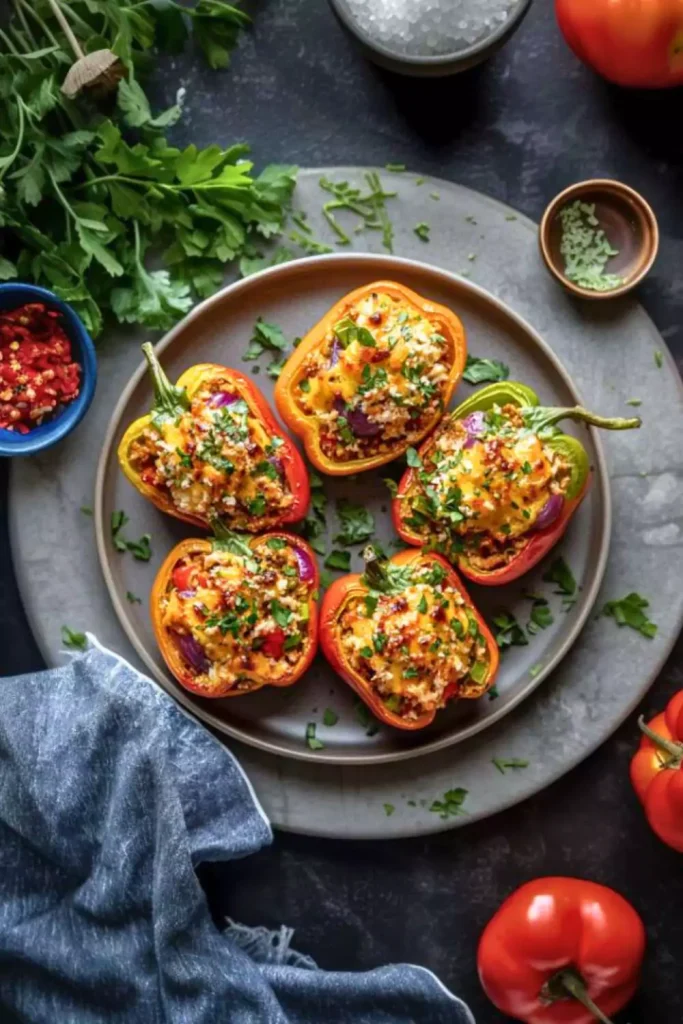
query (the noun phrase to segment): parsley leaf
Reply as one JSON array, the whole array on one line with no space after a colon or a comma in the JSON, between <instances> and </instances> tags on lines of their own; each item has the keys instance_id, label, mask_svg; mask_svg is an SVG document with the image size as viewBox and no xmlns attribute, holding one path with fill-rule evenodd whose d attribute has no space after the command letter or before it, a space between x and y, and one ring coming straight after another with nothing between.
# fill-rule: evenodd
<instances>
[{"instance_id":1,"label":"parsley leaf","mask_svg":"<svg viewBox=\"0 0 683 1024\"><path fill-rule=\"evenodd\" d=\"M419 239L424 242L430 242L430 227L428 223L424 222L421 222L414 226L414 232Z\"/></svg>"},{"instance_id":2,"label":"parsley leaf","mask_svg":"<svg viewBox=\"0 0 683 1024\"><path fill-rule=\"evenodd\" d=\"M374 516L367 508L353 503L347 499L343 498L337 502L336 509L341 528L339 534L334 538L335 542L339 543L345 546L350 546L366 542L373 536L375 528Z\"/></svg>"},{"instance_id":3,"label":"parsley leaf","mask_svg":"<svg viewBox=\"0 0 683 1024\"><path fill-rule=\"evenodd\" d=\"M142 604L142 599L129 590L126 593L126 598L130 604Z\"/></svg>"},{"instance_id":4,"label":"parsley leaf","mask_svg":"<svg viewBox=\"0 0 683 1024\"><path fill-rule=\"evenodd\" d=\"M468 794L468 790L461 788L454 788L445 792L440 800L434 800L428 810L433 813L438 813L441 818L445 820L451 817L460 816L464 814L463 805Z\"/></svg>"},{"instance_id":5,"label":"parsley leaf","mask_svg":"<svg viewBox=\"0 0 683 1024\"><path fill-rule=\"evenodd\" d=\"M509 759L492 758L492 763L501 774L505 774L507 769L523 769L529 767L529 761L515 758Z\"/></svg>"},{"instance_id":6,"label":"parsley leaf","mask_svg":"<svg viewBox=\"0 0 683 1024\"><path fill-rule=\"evenodd\" d=\"M395 805L388 803L384 803L383 806L385 813L387 817L391 816L395 810Z\"/></svg>"},{"instance_id":7,"label":"parsley leaf","mask_svg":"<svg viewBox=\"0 0 683 1024\"><path fill-rule=\"evenodd\" d=\"M496 642L502 653L505 649L511 646L523 646L528 645L528 640L522 627L518 622L514 615L506 611L502 611L493 617L493 623L496 628L495 638Z\"/></svg>"},{"instance_id":8,"label":"parsley leaf","mask_svg":"<svg viewBox=\"0 0 683 1024\"><path fill-rule=\"evenodd\" d=\"M469 383L474 384L489 382L495 382L508 379L509 375L509 367L499 360L484 358L477 358L468 354L465 369L463 375L463 379Z\"/></svg>"},{"instance_id":9,"label":"parsley leaf","mask_svg":"<svg viewBox=\"0 0 683 1024\"><path fill-rule=\"evenodd\" d=\"M386 486L389 491L392 498L396 498L398 493L398 485L394 479L390 478L383 478L383 482Z\"/></svg>"},{"instance_id":10,"label":"parsley leaf","mask_svg":"<svg viewBox=\"0 0 683 1024\"><path fill-rule=\"evenodd\" d=\"M577 584L572 572L563 557L558 557L553 562L547 571L543 576L543 581L555 583L559 587L559 592L566 595L573 596L577 590Z\"/></svg>"},{"instance_id":11,"label":"parsley leaf","mask_svg":"<svg viewBox=\"0 0 683 1024\"><path fill-rule=\"evenodd\" d=\"M326 558L324 564L326 568L346 572L350 571L350 553L347 551L332 550Z\"/></svg>"},{"instance_id":12,"label":"parsley leaf","mask_svg":"<svg viewBox=\"0 0 683 1024\"><path fill-rule=\"evenodd\" d=\"M87 639L86 634L72 630L69 626L64 625L61 629L61 636L63 645L67 648L82 651L86 650L87 646Z\"/></svg>"},{"instance_id":13,"label":"parsley leaf","mask_svg":"<svg viewBox=\"0 0 683 1024\"><path fill-rule=\"evenodd\" d=\"M636 592L632 592L621 599L609 601L605 604L600 615L612 617L620 627L628 626L650 639L654 638L658 629L657 625L648 618L645 609L649 608L649 601Z\"/></svg>"},{"instance_id":14,"label":"parsley leaf","mask_svg":"<svg viewBox=\"0 0 683 1024\"><path fill-rule=\"evenodd\" d=\"M339 716L334 710L330 708L325 708L323 715L323 724L327 727L332 727L337 724L339 720Z\"/></svg>"},{"instance_id":15,"label":"parsley leaf","mask_svg":"<svg viewBox=\"0 0 683 1024\"><path fill-rule=\"evenodd\" d=\"M275 622L281 627L286 627L288 624L292 616L292 611L281 604L281 603L277 598L273 598L270 603L270 612Z\"/></svg>"},{"instance_id":16,"label":"parsley leaf","mask_svg":"<svg viewBox=\"0 0 683 1024\"><path fill-rule=\"evenodd\" d=\"M410 468L422 468L422 460L416 449L412 447L409 447L406 453L407 463Z\"/></svg>"}]
</instances>

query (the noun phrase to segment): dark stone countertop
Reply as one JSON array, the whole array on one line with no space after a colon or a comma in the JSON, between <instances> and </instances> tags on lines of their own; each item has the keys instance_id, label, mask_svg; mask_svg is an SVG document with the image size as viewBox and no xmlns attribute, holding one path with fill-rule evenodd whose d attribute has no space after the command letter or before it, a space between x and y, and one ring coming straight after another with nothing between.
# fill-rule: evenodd
<instances>
[{"instance_id":1,"label":"dark stone countertop","mask_svg":"<svg viewBox=\"0 0 683 1024\"><path fill-rule=\"evenodd\" d=\"M177 135L203 144L248 139L257 162L296 162L304 166L406 162L412 168L480 189L538 219L547 201L565 185L586 177L615 176L643 191L658 213L662 230L661 256L640 296L681 366L683 362L683 279L683 134L680 129L681 92L643 93L613 89L579 66L560 39L550 2L537 0L524 24L502 52L485 65L456 79L436 81L402 79L369 66L338 26L324 0L258 0L252 5L255 26L226 74L204 70L193 57L161 61L157 81L160 95L170 101L179 85L187 87L187 116ZM634 716L597 753L546 791L514 809L467 828L434 837L388 843L331 842L278 833L272 849L239 864L202 867L201 876L217 918L227 914L245 922L296 927L295 945L327 968L366 969L393 960L426 965L469 1002L480 1024L495 1024L503 1020L481 993L475 971L476 942L482 928L504 897L520 883L545 874L580 875L613 886L631 900L646 921L649 943L641 993L619 1021L640 1024L683 1020L683 932L681 859L650 834L628 781L628 761L637 741ZM0 465L3 501L0 511L0 633L4 674L40 668L41 662L17 599L7 538L6 500L7 463ZM683 683L683 645L680 641L645 703L644 711L658 709Z\"/></svg>"}]
</instances>

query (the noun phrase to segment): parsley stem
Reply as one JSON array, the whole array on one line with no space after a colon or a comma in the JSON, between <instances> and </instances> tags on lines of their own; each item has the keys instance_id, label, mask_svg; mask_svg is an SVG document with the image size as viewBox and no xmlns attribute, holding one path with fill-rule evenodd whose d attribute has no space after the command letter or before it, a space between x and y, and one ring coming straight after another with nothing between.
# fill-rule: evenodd
<instances>
[{"instance_id":1,"label":"parsley stem","mask_svg":"<svg viewBox=\"0 0 683 1024\"><path fill-rule=\"evenodd\" d=\"M64 208L77 223L80 219L71 206L60 188L58 183L51 168L47 167L47 172L59 201Z\"/></svg>"},{"instance_id":2,"label":"parsley stem","mask_svg":"<svg viewBox=\"0 0 683 1024\"><path fill-rule=\"evenodd\" d=\"M24 103L20 96L17 97L17 107L19 122L19 127L16 144L11 154L3 158L2 167L0 167L0 182L19 154L23 142L25 126L24 113ZM0 29L0 36L5 34Z\"/></svg>"},{"instance_id":3,"label":"parsley stem","mask_svg":"<svg viewBox=\"0 0 683 1024\"><path fill-rule=\"evenodd\" d=\"M15 0L15 4L17 8L25 9L26 12L32 16L34 20L49 39L51 44L60 49L59 43L56 37L50 28L43 19L26 0Z\"/></svg>"},{"instance_id":4,"label":"parsley stem","mask_svg":"<svg viewBox=\"0 0 683 1024\"><path fill-rule=\"evenodd\" d=\"M60 6L56 0L48 0L49 5L55 18L59 24L77 59L82 59L85 55L80 43L75 35ZM89 34L91 30L88 25Z\"/></svg>"},{"instance_id":5,"label":"parsley stem","mask_svg":"<svg viewBox=\"0 0 683 1024\"><path fill-rule=\"evenodd\" d=\"M21 0L15 0L14 6L18 17L21 23L29 43L35 50L39 49L39 45L27 20L26 17Z\"/></svg>"}]
</instances>

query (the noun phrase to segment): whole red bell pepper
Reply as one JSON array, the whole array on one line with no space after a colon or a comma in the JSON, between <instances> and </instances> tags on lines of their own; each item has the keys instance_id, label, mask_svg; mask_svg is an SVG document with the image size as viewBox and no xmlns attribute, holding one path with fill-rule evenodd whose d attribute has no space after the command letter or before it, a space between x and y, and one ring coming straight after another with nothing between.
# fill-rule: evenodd
<instances>
[{"instance_id":1,"label":"whole red bell pepper","mask_svg":"<svg viewBox=\"0 0 683 1024\"><path fill-rule=\"evenodd\" d=\"M485 928L479 943L477 959L480 980L487 995L501 1012L529 1024L593 1024L596 1019L606 1024L611 1024L610 1017L627 1004L636 991L645 947L645 930L639 915L624 898L609 888L589 881L563 877L548 877L532 881L519 888L504 902Z\"/></svg>"},{"instance_id":2,"label":"whole red bell pepper","mask_svg":"<svg viewBox=\"0 0 683 1024\"><path fill-rule=\"evenodd\" d=\"M517 579L538 563L560 539L590 486L591 471L588 453L578 438L562 433L555 425L564 418L612 430L639 428L640 418L602 418L580 407L558 408L540 407L538 395L527 385L509 380L482 388L458 406L413 455L412 466L403 474L391 509L396 530L406 543L439 550L469 579L481 585L502 585ZM434 478L444 475L444 468L452 462L455 479L462 483L458 468L476 446L494 470L503 464L503 443L508 442L515 458L521 443L537 437L544 448L556 455L567 469L563 493L548 493L548 500L535 519L514 500L500 511L529 518L518 537L489 538L480 526L481 509L501 501L484 473L468 504L455 482L443 496L434 489ZM504 466L526 483L534 483L536 466L520 460ZM490 564L484 567L481 550L467 544L469 537L481 544L481 538L492 545ZM519 423L517 438L496 432L509 426L513 414Z\"/></svg>"},{"instance_id":3,"label":"whole red bell pepper","mask_svg":"<svg viewBox=\"0 0 683 1024\"><path fill-rule=\"evenodd\" d=\"M467 638L465 642L482 654L471 666L470 672L449 683L442 695L440 706L456 698L471 699L480 697L493 686L499 663L499 652L495 640L452 567L438 554L406 550L386 560L369 547L364 553L366 568L364 575L350 574L335 581L325 594L320 612L320 645L331 666L365 703L380 721L399 729L414 730L424 728L434 720L438 708L434 707L419 714L407 714L403 707L402 693L396 690L389 696L380 694L371 681L379 667L391 662L393 648L404 642L412 646L397 650L409 662L401 686L411 686L418 678L427 679L434 674L433 662L429 667L421 643L425 636L438 646L439 657L455 658L455 651L448 652L439 636ZM345 610L357 604L367 627L367 653L360 652L368 669L363 673L351 664L343 643L343 621ZM405 635L399 638L384 632L384 623L391 623L395 614L405 620ZM417 603L416 584L422 588L422 599ZM451 590L451 600L446 597L446 589ZM425 586L429 587L429 597L425 597Z\"/></svg>"},{"instance_id":4,"label":"whole red bell pepper","mask_svg":"<svg viewBox=\"0 0 683 1024\"><path fill-rule=\"evenodd\" d=\"M663 713L658 715L647 726L641 716L639 725L643 733L639 749L632 759L630 769L631 781L644 808L647 819L654 832L668 845L679 852L683 852L683 690L671 699Z\"/></svg>"}]
</instances>

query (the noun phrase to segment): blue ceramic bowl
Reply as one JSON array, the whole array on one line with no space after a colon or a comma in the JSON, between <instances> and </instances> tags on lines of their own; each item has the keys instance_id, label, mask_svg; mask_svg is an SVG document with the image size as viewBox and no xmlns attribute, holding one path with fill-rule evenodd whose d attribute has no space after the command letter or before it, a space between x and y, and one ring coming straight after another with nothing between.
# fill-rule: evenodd
<instances>
[{"instance_id":1,"label":"blue ceramic bowl","mask_svg":"<svg viewBox=\"0 0 683 1024\"><path fill-rule=\"evenodd\" d=\"M97 374L96 356L93 342L80 319L71 307L50 291L37 286L19 283L0 284L0 311L11 310L28 303L41 302L51 309L58 310L62 315L62 325L71 342L73 359L80 364L82 371L80 392L77 398L52 418L32 429L26 435L0 428L0 455L6 456L27 455L49 448L68 435L82 419L90 406L95 390Z\"/></svg>"}]
</instances>

